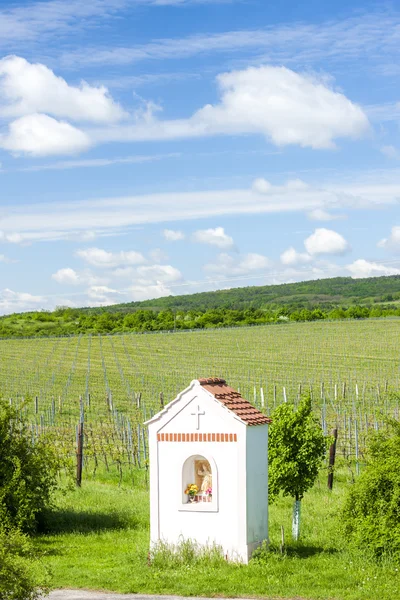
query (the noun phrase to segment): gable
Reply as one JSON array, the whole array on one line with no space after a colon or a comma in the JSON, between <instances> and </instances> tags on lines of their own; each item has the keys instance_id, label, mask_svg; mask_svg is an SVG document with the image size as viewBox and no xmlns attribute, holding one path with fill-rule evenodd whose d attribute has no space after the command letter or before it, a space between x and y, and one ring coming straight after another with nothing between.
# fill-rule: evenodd
<instances>
[{"instance_id":1,"label":"gable","mask_svg":"<svg viewBox=\"0 0 400 600\"><path fill-rule=\"evenodd\" d=\"M157 428L157 432L164 433L226 433L233 433L246 426L239 419L205 391L198 386L186 394L185 398L181 399L179 409L172 418L164 422Z\"/></svg>"}]
</instances>

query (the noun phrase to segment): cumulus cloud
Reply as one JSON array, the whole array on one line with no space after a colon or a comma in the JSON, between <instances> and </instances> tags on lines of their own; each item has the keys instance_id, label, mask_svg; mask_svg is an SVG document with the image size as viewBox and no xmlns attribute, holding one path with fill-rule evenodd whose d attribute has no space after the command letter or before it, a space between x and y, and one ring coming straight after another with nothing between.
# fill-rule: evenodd
<instances>
[{"instance_id":1,"label":"cumulus cloud","mask_svg":"<svg viewBox=\"0 0 400 600\"><path fill-rule=\"evenodd\" d=\"M68 267L60 269L53 274L52 273L52 278L56 281L61 284L76 285L80 284L81 282L80 278L78 274L74 269Z\"/></svg>"},{"instance_id":2,"label":"cumulus cloud","mask_svg":"<svg viewBox=\"0 0 400 600\"><path fill-rule=\"evenodd\" d=\"M217 227L204 230L199 230L193 233L192 237L193 241L197 242L216 246L222 249L229 249L233 247L234 243L233 238L226 234L223 227Z\"/></svg>"},{"instance_id":3,"label":"cumulus cloud","mask_svg":"<svg viewBox=\"0 0 400 600\"><path fill-rule=\"evenodd\" d=\"M180 271L174 267L170 265L159 265L155 264L150 266L141 266L137 268L137 274L139 278L143 280L142 283L150 283L157 282L170 283L182 280L182 275Z\"/></svg>"},{"instance_id":4,"label":"cumulus cloud","mask_svg":"<svg viewBox=\"0 0 400 600\"><path fill-rule=\"evenodd\" d=\"M17 119L9 124L8 133L0 135L0 147L17 154L24 153L33 156L42 156L64 154L70 154L86 150L88 149L91 143L88 135L79 129L64 121L59 121L47 115L36 113L21 117Z\"/></svg>"},{"instance_id":5,"label":"cumulus cloud","mask_svg":"<svg viewBox=\"0 0 400 600\"><path fill-rule=\"evenodd\" d=\"M323 254L344 254L350 250L350 246L343 236L335 231L323 228L318 228L303 242L308 253L312 256Z\"/></svg>"},{"instance_id":6,"label":"cumulus cloud","mask_svg":"<svg viewBox=\"0 0 400 600\"><path fill-rule=\"evenodd\" d=\"M263 178L259 178L255 179L252 185L252 190L257 193L264 194L268 194L271 190L272 192L272 186L270 182Z\"/></svg>"},{"instance_id":7,"label":"cumulus cloud","mask_svg":"<svg viewBox=\"0 0 400 600\"><path fill-rule=\"evenodd\" d=\"M178 230L165 229L164 228L163 233L164 238L168 241L179 241L184 239L185 235L182 231Z\"/></svg>"},{"instance_id":8,"label":"cumulus cloud","mask_svg":"<svg viewBox=\"0 0 400 600\"><path fill-rule=\"evenodd\" d=\"M364 259L359 259L350 264L345 267L351 274L352 278L362 278L380 276L385 276L396 275L400 274L400 269L398 268L388 266L375 262L371 262Z\"/></svg>"},{"instance_id":9,"label":"cumulus cloud","mask_svg":"<svg viewBox=\"0 0 400 600\"><path fill-rule=\"evenodd\" d=\"M7 233L0 231L0 242L15 244L20 244L24 242L24 238L21 234L17 232L13 232Z\"/></svg>"},{"instance_id":10,"label":"cumulus cloud","mask_svg":"<svg viewBox=\"0 0 400 600\"><path fill-rule=\"evenodd\" d=\"M88 288L86 293L90 303L93 306L106 306L117 303L122 301L121 296L124 297L125 295L124 293L110 287L102 285L93 285Z\"/></svg>"},{"instance_id":11,"label":"cumulus cloud","mask_svg":"<svg viewBox=\"0 0 400 600\"><path fill-rule=\"evenodd\" d=\"M163 297L172 295L172 290L162 283L152 285L134 285L129 288L129 293L133 301L141 301Z\"/></svg>"},{"instance_id":12,"label":"cumulus cloud","mask_svg":"<svg viewBox=\"0 0 400 600\"><path fill-rule=\"evenodd\" d=\"M136 265L146 262L143 256L140 252L132 251L127 251L111 252L98 248L94 247L92 248L77 250L76 254L86 262L95 267L105 267L110 268L117 267L121 265Z\"/></svg>"},{"instance_id":13,"label":"cumulus cloud","mask_svg":"<svg viewBox=\"0 0 400 600\"><path fill-rule=\"evenodd\" d=\"M156 263L162 263L167 261L168 260L168 256L163 250L159 248L154 248L156 249L151 250L149 254L150 258Z\"/></svg>"},{"instance_id":14,"label":"cumulus cloud","mask_svg":"<svg viewBox=\"0 0 400 600\"><path fill-rule=\"evenodd\" d=\"M358 137L368 130L368 119L360 107L353 103L342 94L330 89L322 79L295 72L285 67L263 66L218 75L217 81L222 96L219 104L205 106L192 117L193 123L215 133L262 133L278 146L293 144L315 148L332 148L336 137Z\"/></svg>"},{"instance_id":15,"label":"cumulus cloud","mask_svg":"<svg viewBox=\"0 0 400 600\"><path fill-rule=\"evenodd\" d=\"M386 248L387 249L396 252L400 251L400 226L394 226L391 231L390 236L379 241L378 243L378 247Z\"/></svg>"},{"instance_id":16,"label":"cumulus cloud","mask_svg":"<svg viewBox=\"0 0 400 600\"><path fill-rule=\"evenodd\" d=\"M120 106L110 97L107 88L91 86L84 81L77 87L69 85L63 78L55 75L53 71L43 64L33 64L18 56L8 56L0 61L0 116L12 118L37 113L44 113L55 117L66 118L77 121L103 122L107 123L117 121L127 115Z\"/></svg>"},{"instance_id":17,"label":"cumulus cloud","mask_svg":"<svg viewBox=\"0 0 400 600\"><path fill-rule=\"evenodd\" d=\"M245 255L237 257L234 257L226 253L221 253L214 263L209 263L204 266L204 270L208 273L217 274L225 276L247 275L252 273L270 268L272 262L266 257L256 253L249 253Z\"/></svg>"},{"instance_id":18,"label":"cumulus cloud","mask_svg":"<svg viewBox=\"0 0 400 600\"><path fill-rule=\"evenodd\" d=\"M69 85L64 79L55 75L49 68L42 64L33 64L18 56L9 56L0 60L0 118L9 120L8 131L0 136L0 147L15 153L22 153L34 156L43 156L78 153L87 150L92 144L89 133L73 125L69 121L86 121L107 124L113 123L127 116L120 106L112 99L105 87L95 87L83 82L78 87Z\"/></svg>"},{"instance_id":19,"label":"cumulus cloud","mask_svg":"<svg viewBox=\"0 0 400 600\"><path fill-rule=\"evenodd\" d=\"M161 140L218 135L261 134L277 146L296 145L318 149L335 148L335 139L344 137L359 138L369 130L369 122L361 107L351 101L343 94L331 89L325 79L295 72L285 67L263 66L220 74L217 78L217 83L220 94L220 103L205 105L187 119L166 120L158 119L152 114L127 126L110 128L94 132L94 138L98 141L130 141Z\"/></svg>"},{"instance_id":20,"label":"cumulus cloud","mask_svg":"<svg viewBox=\"0 0 400 600\"><path fill-rule=\"evenodd\" d=\"M46 297L34 295L24 292L16 292L8 288L0 290L0 313L9 313L32 310L37 310L47 305Z\"/></svg>"},{"instance_id":21,"label":"cumulus cloud","mask_svg":"<svg viewBox=\"0 0 400 600\"><path fill-rule=\"evenodd\" d=\"M130 273L133 283L127 290L133 300L138 300L154 299L173 294L169 286L183 282L183 275L179 270L171 265L165 265L155 264L153 265L137 267L134 271Z\"/></svg>"},{"instance_id":22,"label":"cumulus cloud","mask_svg":"<svg viewBox=\"0 0 400 600\"><path fill-rule=\"evenodd\" d=\"M306 264L313 260L310 254L297 252L293 247L290 247L282 253L280 257L282 264L290 266L293 266L301 264Z\"/></svg>"}]
</instances>

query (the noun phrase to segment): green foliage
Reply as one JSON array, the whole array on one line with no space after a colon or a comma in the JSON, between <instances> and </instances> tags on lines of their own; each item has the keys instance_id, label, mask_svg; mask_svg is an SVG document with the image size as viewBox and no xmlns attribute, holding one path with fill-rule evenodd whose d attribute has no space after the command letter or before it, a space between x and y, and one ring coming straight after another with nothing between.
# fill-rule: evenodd
<instances>
[{"instance_id":1,"label":"green foliage","mask_svg":"<svg viewBox=\"0 0 400 600\"><path fill-rule=\"evenodd\" d=\"M399 466L400 448L400 423L394 420L390 420L386 431L374 434L370 443L367 466L351 489L346 500L343 512L343 523L345 534L359 549L370 551L377 559L388 555L400 563L400 470Z\"/></svg>"},{"instance_id":2,"label":"green foliage","mask_svg":"<svg viewBox=\"0 0 400 600\"><path fill-rule=\"evenodd\" d=\"M272 501L281 493L285 496L290 496L300 501L306 491L310 489L316 480L321 463L326 451L326 439L312 412L311 394L302 397L297 410L292 406L286 403L279 406L273 413L269 436L269 494Z\"/></svg>"},{"instance_id":3,"label":"green foliage","mask_svg":"<svg viewBox=\"0 0 400 600\"><path fill-rule=\"evenodd\" d=\"M0 529L0 598L7 600L35 600L42 596L46 589L47 578L45 569L41 567L37 559L31 543L25 535L15 530L8 530Z\"/></svg>"},{"instance_id":4,"label":"green foliage","mask_svg":"<svg viewBox=\"0 0 400 600\"><path fill-rule=\"evenodd\" d=\"M50 504L53 492L57 485L57 475L60 465L57 455L53 447L44 436L34 443L27 428L14 411L8 406L4 400L0 399L0 521L5 528L10 529L15 527L23 531L30 532L37 529L38 521L43 510Z\"/></svg>"}]
</instances>

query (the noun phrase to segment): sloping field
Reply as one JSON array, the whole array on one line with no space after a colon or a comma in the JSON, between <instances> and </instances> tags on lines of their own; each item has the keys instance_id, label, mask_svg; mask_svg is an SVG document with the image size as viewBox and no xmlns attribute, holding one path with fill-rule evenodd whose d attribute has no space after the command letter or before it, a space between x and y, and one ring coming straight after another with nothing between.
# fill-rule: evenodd
<instances>
[{"instance_id":1,"label":"sloping field","mask_svg":"<svg viewBox=\"0 0 400 600\"><path fill-rule=\"evenodd\" d=\"M50 426L61 432L67 446L72 448L75 443L75 428L84 410L89 449L91 432L95 441L100 431L103 440L110 436L109 447L115 447L118 438L123 452L135 462L146 458L145 433L140 424L160 408L160 392L166 404L195 377L222 376L246 397L268 413L282 401L296 402L300 393L311 388L324 430L339 425L340 439L351 455L359 445L361 450L365 434L370 427L379 427L384 413L398 414L398 399L392 395L400 390L400 319L377 320L299 323L183 333L136 334L0 341L0 387L3 395L27 414L36 434Z\"/></svg>"}]
</instances>

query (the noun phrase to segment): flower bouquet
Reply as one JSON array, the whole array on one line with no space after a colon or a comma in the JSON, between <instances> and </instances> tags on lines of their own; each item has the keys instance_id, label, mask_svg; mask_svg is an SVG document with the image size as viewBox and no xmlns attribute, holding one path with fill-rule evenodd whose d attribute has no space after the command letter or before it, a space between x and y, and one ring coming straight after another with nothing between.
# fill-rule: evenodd
<instances>
[{"instance_id":1,"label":"flower bouquet","mask_svg":"<svg viewBox=\"0 0 400 600\"><path fill-rule=\"evenodd\" d=\"M185 489L185 494L188 495L188 502L193 502L195 501L195 497L197 494L199 490L198 486L194 483L190 483L192 484L188 484L186 490Z\"/></svg>"}]
</instances>

